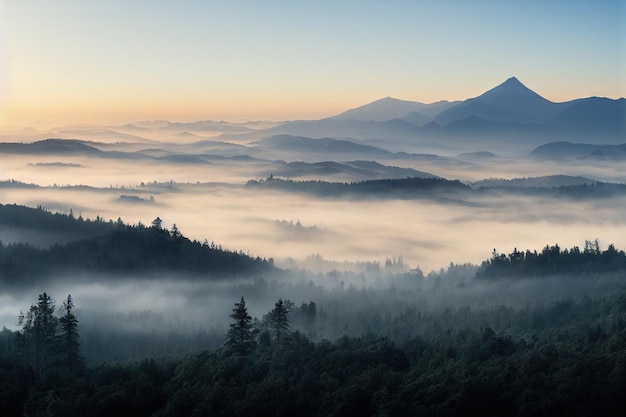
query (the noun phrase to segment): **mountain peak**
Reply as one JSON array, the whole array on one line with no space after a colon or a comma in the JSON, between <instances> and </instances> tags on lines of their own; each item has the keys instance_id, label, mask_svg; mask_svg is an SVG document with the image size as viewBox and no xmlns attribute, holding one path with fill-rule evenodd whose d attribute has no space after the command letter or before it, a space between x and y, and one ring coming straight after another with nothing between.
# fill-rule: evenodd
<instances>
[{"instance_id":1,"label":"mountain peak","mask_svg":"<svg viewBox=\"0 0 626 417\"><path fill-rule=\"evenodd\" d=\"M514 76L507 79L506 81L482 94L479 98L497 94L498 95L502 94L511 95L530 95L536 98L543 98L533 91L527 87Z\"/></svg>"},{"instance_id":2,"label":"mountain peak","mask_svg":"<svg viewBox=\"0 0 626 417\"><path fill-rule=\"evenodd\" d=\"M478 101L502 108L519 116L525 115L522 119L526 119L525 122L538 121L546 117L555 110L555 104L541 96L527 87L515 77L511 77L504 82L479 96L470 100Z\"/></svg>"},{"instance_id":3,"label":"mountain peak","mask_svg":"<svg viewBox=\"0 0 626 417\"><path fill-rule=\"evenodd\" d=\"M560 106L544 98L527 87L514 76L479 96L465 101L460 104L445 111L435 117L436 121L444 126L471 116L475 116L488 121L532 123L541 123L548 119L558 112Z\"/></svg>"}]
</instances>

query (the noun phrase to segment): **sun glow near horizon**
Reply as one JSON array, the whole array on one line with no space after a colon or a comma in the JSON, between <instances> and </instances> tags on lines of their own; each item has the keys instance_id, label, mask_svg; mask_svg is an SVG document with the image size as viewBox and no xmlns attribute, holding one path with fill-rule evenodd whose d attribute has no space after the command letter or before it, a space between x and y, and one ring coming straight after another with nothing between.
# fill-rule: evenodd
<instances>
[{"instance_id":1,"label":"sun glow near horizon","mask_svg":"<svg viewBox=\"0 0 626 417\"><path fill-rule=\"evenodd\" d=\"M287 5L280 2L246 2L236 5L190 1L183 6L174 3L139 1L128 4L32 1L26 2L0 2L0 123L6 127L44 120L54 123L126 123L138 120L283 120L324 118L387 96L426 103L444 100L463 100L474 97L513 76L541 95L555 102L590 96L622 97L626 94L624 25L619 23L625 7L619 2L607 1L598 6L553 1L548 5L489 6L489 13L481 13L476 4L457 3L452 8L436 5L364 2L357 5L323 2L312 5Z\"/></svg>"}]
</instances>

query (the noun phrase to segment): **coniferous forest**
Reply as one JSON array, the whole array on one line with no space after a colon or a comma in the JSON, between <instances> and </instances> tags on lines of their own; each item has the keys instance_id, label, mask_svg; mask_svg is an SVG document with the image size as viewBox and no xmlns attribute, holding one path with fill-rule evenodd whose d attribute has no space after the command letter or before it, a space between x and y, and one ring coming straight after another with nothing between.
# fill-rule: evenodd
<instances>
[{"instance_id":1,"label":"coniferous forest","mask_svg":"<svg viewBox=\"0 0 626 417\"><path fill-rule=\"evenodd\" d=\"M626 417L626 0L493 2L363 1L0 1L0 417L370 417Z\"/></svg>"},{"instance_id":2,"label":"coniferous forest","mask_svg":"<svg viewBox=\"0 0 626 417\"><path fill-rule=\"evenodd\" d=\"M626 409L626 254L612 245L603 250L597 240L584 242L584 248L561 249L558 244L548 245L539 252L531 249L502 254L495 250L482 265L454 265L425 275L418 269L402 270L402 259L388 260L384 266L368 265L378 278L350 272L309 273L277 269L273 262L220 248L219 244L190 241L175 228L165 230L157 217L149 226L85 219L17 206L1 206L3 226L35 227L73 236L76 241L44 247L25 243L0 245L1 278L6 288L52 285L57 276L66 274L65 295L43 291L15 314L17 329L0 331L0 408L2 416L100 415L167 416L239 415L244 416L480 415L495 416L588 415L621 416ZM172 331L166 334L104 331L105 319L91 316L72 295L72 287L85 282L88 270L110 275L114 281L127 273L137 277L147 288L174 270L180 282L238 282L227 291L231 310L223 312L229 321L221 328ZM247 308L251 300L258 304L262 296L272 306L256 316ZM135 313L147 321L158 317L147 311ZM113 330L132 318L118 315Z\"/></svg>"}]
</instances>

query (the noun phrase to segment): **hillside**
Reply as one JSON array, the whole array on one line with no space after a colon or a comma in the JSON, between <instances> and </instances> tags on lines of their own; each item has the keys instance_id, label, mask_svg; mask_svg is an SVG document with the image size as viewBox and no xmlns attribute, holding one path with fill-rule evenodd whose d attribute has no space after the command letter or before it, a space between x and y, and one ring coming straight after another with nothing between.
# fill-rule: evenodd
<instances>
[{"instance_id":1,"label":"hillside","mask_svg":"<svg viewBox=\"0 0 626 417\"><path fill-rule=\"evenodd\" d=\"M273 189L285 191L311 193L319 196L332 197L356 196L364 198L380 198L384 197L393 198L415 198L444 196L448 193L457 193L471 190L470 187L457 180L449 180L441 178L414 178L371 180L348 183L317 181L296 181L270 177L262 181L250 180L245 186L252 189Z\"/></svg>"},{"instance_id":2,"label":"hillside","mask_svg":"<svg viewBox=\"0 0 626 417\"><path fill-rule=\"evenodd\" d=\"M40 248L31 244L15 242L8 244L0 244L0 281L7 285L23 286L59 274L69 277L91 274L95 272L116 274L123 279L130 272L135 277L144 275L153 276L167 276L173 273L215 279L237 275L275 271L272 260L254 258L239 252L226 250L214 243L192 241L180 234L174 225L171 231L162 228L160 219L155 219L149 228L141 224L135 226L123 224L122 220L105 222L101 219L94 221L76 219L69 215L47 213L42 209L32 209L20 206L0 206L0 212L8 216L0 216L5 224L11 225L19 230L54 231L59 234L59 241L67 240L67 235L73 234L79 238L72 241L53 245L48 248Z\"/></svg>"},{"instance_id":3,"label":"hillside","mask_svg":"<svg viewBox=\"0 0 626 417\"><path fill-rule=\"evenodd\" d=\"M617 145L601 144L579 143L563 142L552 142L537 147L529 153L529 157L537 159L556 160L582 160L586 159L595 160L621 161L626 160L626 144Z\"/></svg>"}]
</instances>

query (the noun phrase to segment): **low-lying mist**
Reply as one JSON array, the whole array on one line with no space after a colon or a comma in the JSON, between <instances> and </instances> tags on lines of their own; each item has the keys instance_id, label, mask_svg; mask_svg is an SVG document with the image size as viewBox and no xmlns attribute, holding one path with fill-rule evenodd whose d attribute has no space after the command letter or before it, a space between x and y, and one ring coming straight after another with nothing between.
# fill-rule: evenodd
<instances>
[{"instance_id":1,"label":"low-lying mist","mask_svg":"<svg viewBox=\"0 0 626 417\"><path fill-rule=\"evenodd\" d=\"M251 316L259 320L259 326L279 298L292 301L291 327L304 333L313 340L334 339L344 335L355 336L373 332L400 342L418 336L425 337L437 332L466 329L478 330L487 325L497 331L528 338L532 337L533 328L517 328L506 320L511 311L526 312L531 317L535 308L549 308L560 303L583 302L585 298L601 296L624 290L623 275L614 273L578 276L564 276L506 279L487 281L474 278L477 266L457 265L424 276L420 271L396 271L393 264L368 273L333 272L318 274L296 271L281 277L251 277L246 279L213 281L183 278L175 275L158 279L147 279L100 276L57 277L49 284L16 292L5 292L0 297L0 325L15 330L19 311L26 311L37 299L37 295L45 291L55 299L59 309L61 300L70 292L75 301L83 348L89 363L114 360L126 361L142 359L147 356L163 357L221 347L230 322L233 305L243 296ZM315 319L303 321L298 311L300 306L312 302L316 305ZM132 348L139 343L155 345Z\"/></svg>"},{"instance_id":2,"label":"low-lying mist","mask_svg":"<svg viewBox=\"0 0 626 417\"><path fill-rule=\"evenodd\" d=\"M410 268L419 267L426 272L454 263L478 263L488 257L494 247L504 253L514 249L539 248L556 243L569 247L582 245L585 240L598 238L604 247L611 243L626 248L626 197L592 200L577 200L505 194L463 197L457 201L442 202L428 199L400 200L319 198L301 194L252 189L228 185L175 185L160 187L138 187L139 193L130 190L110 189L46 188L32 189L2 188L2 201L27 205L33 207L40 206L86 218L120 219L129 224L148 224L158 216L163 220L163 226L169 229L175 224L182 233L192 239L212 241L230 250L241 250L251 255L274 259L278 265L286 266L285 260L302 260L314 254L333 261L371 261L383 263L386 259L401 256ZM21 238L43 245L50 242L50 237L28 233ZM21 237L14 232L1 236L4 241L16 241ZM133 193L141 198L140 202L127 201L119 197Z\"/></svg>"},{"instance_id":3,"label":"low-lying mist","mask_svg":"<svg viewBox=\"0 0 626 417\"><path fill-rule=\"evenodd\" d=\"M58 276L44 285L0 290L0 325L15 330L19 311L26 311L44 290L59 302L70 293L75 298L83 342L91 362L141 357L127 352L114 352L111 343L134 334L145 335L142 344L165 343L154 355L178 354L221 346L234 304L244 295L250 314L261 320L279 298L291 300L297 309L302 303L315 302L319 319L314 326L301 327L312 340L373 332L390 336L394 318L403 317L402 338L419 333L426 322L409 319L420 314L437 315L429 322L430 332L447 308L458 324L480 328L482 316L467 312L501 308L523 309L623 287L618 276L506 280L499 282L475 281L476 267L496 249L499 253L540 248L557 243L563 247L582 246L586 240L598 239L603 249L610 244L626 249L626 197L574 198L517 194L505 191L461 193L443 199L429 198L404 199L372 196L320 196L243 186L250 179L258 179L271 168L271 163L224 160L201 164L176 164L53 155L28 157L0 155L0 180L13 179L42 186L34 187L5 183L0 189L0 203L38 206L79 217L148 225L159 216L165 229L176 228L190 239L211 242L226 249L274 260L275 265L290 271L284 276L252 276L235 280L205 280L173 275L157 279L123 276ZM559 174L581 175L599 179L625 179L624 168L592 162L583 165L534 162L514 158L462 163L395 161L396 165L472 182L482 178ZM0 242L26 242L43 248L81 238L68 233L13 226L0 228ZM185 335L180 343L162 341L175 340L175 335ZM124 347L138 343L125 339ZM136 355L147 355L139 347Z\"/></svg>"}]
</instances>

